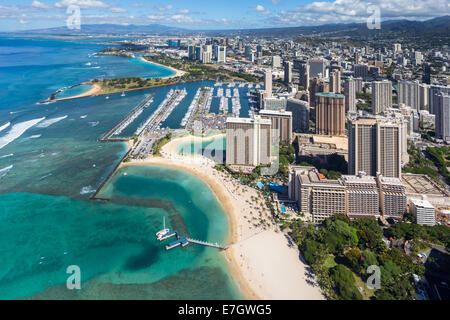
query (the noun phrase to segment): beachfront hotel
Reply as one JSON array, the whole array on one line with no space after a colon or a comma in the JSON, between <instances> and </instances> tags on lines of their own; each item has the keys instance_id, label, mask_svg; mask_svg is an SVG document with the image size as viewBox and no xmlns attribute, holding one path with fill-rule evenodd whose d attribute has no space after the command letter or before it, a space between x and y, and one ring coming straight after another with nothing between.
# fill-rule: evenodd
<instances>
[{"instance_id":1,"label":"beachfront hotel","mask_svg":"<svg viewBox=\"0 0 450 320\"><path fill-rule=\"evenodd\" d=\"M386 218L402 219L406 208L406 190L401 180L397 178L385 177L379 174L375 177L370 176L364 172L359 172L358 175L343 175L340 179L334 180L328 179L317 171L315 167L291 166L289 174L288 195L290 199L297 202L299 209L299 213L309 215L310 219L314 224L318 224L328 217L338 214L345 214L351 217L377 217L381 215Z\"/></svg>"},{"instance_id":2,"label":"beachfront hotel","mask_svg":"<svg viewBox=\"0 0 450 320\"><path fill-rule=\"evenodd\" d=\"M226 121L226 164L229 166L252 166L265 165L271 162L271 119L264 119L257 115L252 118L239 118L229 117Z\"/></svg>"},{"instance_id":3,"label":"beachfront hotel","mask_svg":"<svg viewBox=\"0 0 450 320\"><path fill-rule=\"evenodd\" d=\"M348 198L348 208L347 213L350 217L371 216L375 216L379 215L379 194L377 184L375 177L370 176L363 172L359 172L358 175L343 175L341 179L346 187Z\"/></svg>"},{"instance_id":4,"label":"beachfront hotel","mask_svg":"<svg viewBox=\"0 0 450 320\"><path fill-rule=\"evenodd\" d=\"M316 168L312 167L292 166L290 172L288 192L290 199L294 200L298 203L299 213L303 214L310 215L311 220L314 224L318 224L327 218L337 214L347 214L347 196L345 186L340 180L328 180L318 172Z\"/></svg>"}]
</instances>

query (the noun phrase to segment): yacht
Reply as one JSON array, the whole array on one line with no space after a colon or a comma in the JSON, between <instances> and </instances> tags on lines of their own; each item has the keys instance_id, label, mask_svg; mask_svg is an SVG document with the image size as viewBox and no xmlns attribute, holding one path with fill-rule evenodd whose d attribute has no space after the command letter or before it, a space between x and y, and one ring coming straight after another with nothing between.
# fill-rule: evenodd
<instances>
[{"instance_id":1,"label":"yacht","mask_svg":"<svg viewBox=\"0 0 450 320\"><path fill-rule=\"evenodd\" d=\"M156 234L156 238L159 240L170 232L171 231L167 228L165 228L165 217L163 217L163 225L164 225L163 229L157 232Z\"/></svg>"}]
</instances>

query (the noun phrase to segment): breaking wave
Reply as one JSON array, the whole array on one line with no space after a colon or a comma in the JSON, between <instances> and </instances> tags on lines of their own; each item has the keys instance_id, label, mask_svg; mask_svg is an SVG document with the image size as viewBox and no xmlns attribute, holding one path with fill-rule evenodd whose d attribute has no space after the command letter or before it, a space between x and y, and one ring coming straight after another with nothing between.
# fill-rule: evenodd
<instances>
[{"instance_id":1,"label":"breaking wave","mask_svg":"<svg viewBox=\"0 0 450 320\"><path fill-rule=\"evenodd\" d=\"M30 128L34 126L45 119L45 117L42 117L42 118L30 120L25 122L23 122L13 125L9 132L4 136L0 137L0 149L1 149L18 138L23 134Z\"/></svg>"}]
</instances>

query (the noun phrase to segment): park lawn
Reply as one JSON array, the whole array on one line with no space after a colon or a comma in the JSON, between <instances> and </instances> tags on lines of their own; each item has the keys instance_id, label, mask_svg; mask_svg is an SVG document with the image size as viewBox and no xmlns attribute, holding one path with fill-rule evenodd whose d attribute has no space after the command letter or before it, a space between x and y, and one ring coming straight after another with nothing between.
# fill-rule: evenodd
<instances>
[{"instance_id":1,"label":"park lawn","mask_svg":"<svg viewBox=\"0 0 450 320\"><path fill-rule=\"evenodd\" d=\"M101 80L97 82L101 86L101 90L98 94L108 94L126 91L139 88L150 87L167 84L171 81L168 79L153 78L151 79L141 79L137 80L127 79L121 79Z\"/></svg>"}]
</instances>

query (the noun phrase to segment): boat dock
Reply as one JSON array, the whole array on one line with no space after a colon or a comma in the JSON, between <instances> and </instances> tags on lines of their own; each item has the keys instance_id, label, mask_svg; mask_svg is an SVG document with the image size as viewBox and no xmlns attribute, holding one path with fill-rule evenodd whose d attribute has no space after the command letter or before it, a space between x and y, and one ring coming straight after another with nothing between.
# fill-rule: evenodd
<instances>
[{"instance_id":1,"label":"boat dock","mask_svg":"<svg viewBox=\"0 0 450 320\"><path fill-rule=\"evenodd\" d=\"M186 237L182 236L180 238L175 241L174 241L169 244L165 246L166 250L169 250L173 248L177 247L181 245L183 247L187 246L189 243L189 242Z\"/></svg>"},{"instance_id":2,"label":"boat dock","mask_svg":"<svg viewBox=\"0 0 450 320\"><path fill-rule=\"evenodd\" d=\"M174 241L165 246L166 250L169 250L173 248L177 247L181 245L183 247L187 246L190 243L192 243L205 246L217 248L221 250L225 250L229 247L227 246L223 246L217 243L211 243L190 238L188 238L184 236L181 236L176 230L158 239L161 242L174 236L178 239Z\"/></svg>"},{"instance_id":3,"label":"boat dock","mask_svg":"<svg viewBox=\"0 0 450 320\"><path fill-rule=\"evenodd\" d=\"M149 105L155 94L153 93L147 97L137 106L129 113L117 124L110 130L102 136L99 140L101 142L112 141L110 142L117 141L128 141L130 138L111 138L112 135L118 135L131 123L142 113L143 109Z\"/></svg>"},{"instance_id":4,"label":"boat dock","mask_svg":"<svg viewBox=\"0 0 450 320\"><path fill-rule=\"evenodd\" d=\"M197 240L189 238L187 238L188 241L192 243L194 243L200 245L212 247L217 248L223 250L225 250L229 247L227 246L223 246L217 243L211 243L204 241Z\"/></svg>"}]
</instances>

